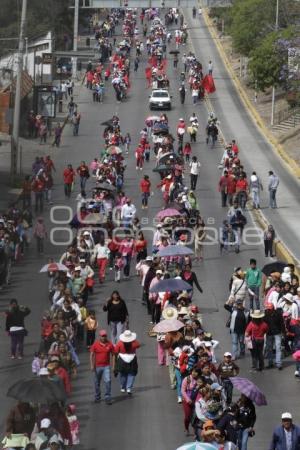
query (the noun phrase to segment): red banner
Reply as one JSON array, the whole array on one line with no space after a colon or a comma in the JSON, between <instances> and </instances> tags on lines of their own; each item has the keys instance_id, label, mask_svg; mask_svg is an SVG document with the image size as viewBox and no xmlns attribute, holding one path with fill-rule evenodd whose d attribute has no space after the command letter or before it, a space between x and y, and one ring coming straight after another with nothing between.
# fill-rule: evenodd
<instances>
[{"instance_id":1,"label":"red banner","mask_svg":"<svg viewBox=\"0 0 300 450\"><path fill-rule=\"evenodd\" d=\"M203 79L202 81L202 85L204 89L207 93L212 93L216 91L216 90L214 82L212 75L206 75Z\"/></svg>"}]
</instances>

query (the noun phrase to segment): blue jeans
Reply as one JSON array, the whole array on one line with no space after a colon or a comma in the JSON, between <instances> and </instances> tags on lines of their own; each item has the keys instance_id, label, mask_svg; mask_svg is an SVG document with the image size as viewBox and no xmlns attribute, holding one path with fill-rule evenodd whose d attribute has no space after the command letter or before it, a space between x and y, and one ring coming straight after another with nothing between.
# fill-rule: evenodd
<instances>
[{"instance_id":1,"label":"blue jeans","mask_svg":"<svg viewBox=\"0 0 300 450\"><path fill-rule=\"evenodd\" d=\"M111 342L115 345L119 339L121 333L122 334L125 330L126 326L125 322L118 322L112 321L109 323L111 334Z\"/></svg>"},{"instance_id":2,"label":"blue jeans","mask_svg":"<svg viewBox=\"0 0 300 450\"><path fill-rule=\"evenodd\" d=\"M177 395L178 397L182 397L181 389L182 381L182 376L179 369L177 368L175 368L176 384L177 391Z\"/></svg>"},{"instance_id":3,"label":"blue jeans","mask_svg":"<svg viewBox=\"0 0 300 450\"><path fill-rule=\"evenodd\" d=\"M238 432L238 441L239 449L242 450L247 450L247 444L249 436L248 430L247 428L245 429L240 429Z\"/></svg>"},{"instance_id":4,"label":"blue jeans","mask_svg":"<svg viewBox=\"0 0 300 450\"><path fill-rule=\"evenodd\" d=\"M273 365L273 349L275 343L275 362L277 367L281 367L282 363L281 356L281 336L280 334L278 335L267 335L266 338L266 354L268 361L269 365Z\"/></svg>"},{"instance_id":5,"label":"blue jeans","mask_svg":"<svg viewBox=\"0 0 300 450\"><path fill-rule=\"evenodd\" d=\"M256 189L252 189L251 193L252 193L253 204L255 208L258 208L260 204L260 198L259 191Z\"/></svg>"},{"instance_id":6,"label":"blue jeans","mask_svg":"<svg viewBox=\"0 0 300 450\"><path fill-rule=\"evenodd\" d=\"M123 268L124 276L129 277L130 273L131 259L131 255L126 255L124 258L125 262L124 269Z\"/></svg>"},{"instance_id":7,"label":"blue jeans","mask_svg":"<svg viewBox=\"0 0 300 450\"><path fill-rule=\"evenodd\" d=\"M269 206L272 208L277 208L276 195L277 190L275 189L270 189L269 192Z\"/></svg>"},{"instance_id":8,"label":"blue jeans","mask_svg":"<svg viewBox=\"0 0 300 450\"><path fill-rule=\"evenodd\" d=\"M232 352L234 357L236 358L240 356L240 354L245 354L245 346L244 342L245 336L244 334L240 334L232 332L231 334L232 344Z\"/></svg>"},{"instance_id":9,"label":"blue jeans","mask_svg":"<svg viewBox=\"0 0 300 450\"><path fill-rule=\"evenodd\" d=\"M135 375L129 374L124 374L120 373L120 382L121 388L126 390L130 389L131 390L134 384L135 379Z\"/></svg>"},{"instance_id":10,"label":"blue jeans","mask_svg":"<svg viewBox=\"0 0 300 450\"><path fill-rule=\"evenodd\" d=\"M251 291L255 294L254 296L250 294L249 293L250 303L250 309L255 309L253 308L254 304L254 299L255 301L256 309L260 310L260 302L259 298L260 288L259 286L248 286Z\"/></svg>"},{"instance_id":11,"label":"blue jeans","mask_svg":"<svg viewBox=\"0 0 300 450\"><path fill-rule=\"evenodd\" d=\"M110 366L106 366L102 367L96 367L94 372L95 376L94 380L95 390L95 397L96 401L101 399L101 394L100 385L102 377L103 375L105 386L105 400L110 400L111 398L111 381Z\"/></svg>"},{"instance_id":12,"label":"blue jeans","mask_svg":"<svg viewBox=\"0 0 300 450\"><path fill-rule=\"evenodd\" d=\"M80 177L80 184L81 190L85 190L86 183L87 181L87 177Z\"/></svg>"}]
</instances>

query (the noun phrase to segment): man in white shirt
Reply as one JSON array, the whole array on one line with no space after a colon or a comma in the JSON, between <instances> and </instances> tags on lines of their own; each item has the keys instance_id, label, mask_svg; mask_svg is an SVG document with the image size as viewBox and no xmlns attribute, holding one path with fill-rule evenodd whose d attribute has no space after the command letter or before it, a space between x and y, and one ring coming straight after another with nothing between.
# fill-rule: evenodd
<instances>
[{"instance_id":1,"label":"man in white shirt","mask_svg":"<svg viewBox=\"0 0 300 450\"><path fill-rule=\"evenodd\" d=\"M136 213L136 206L131 203L131 199L129 198L128 197L126 203L122 206L121 213L121 219L125 228L127 228L131 226Z\"/></svg>"},{"instance_id":2,"label":"man in white shirt","mask_svg":"<svg viewBox=\"0 0 300 450\"><path fill-rule=\"evenodd\" d=\"M211 75L212 75L213 71L213 65L211 59L208 64L208 74Z\"/></svg>"},{"instance_id":3,"label":"man in white shirt","mask_svg":"<svg viewBox=\"0 0 300 450\"><path fill-rule=\"evenodd\" d=\"M195 156L193 156L190 165L190 176L191 190L193 190L193 192L196 188L199 171L201 166L200 162L197 161L197 157Z\"/></svg>"}]
</instances>

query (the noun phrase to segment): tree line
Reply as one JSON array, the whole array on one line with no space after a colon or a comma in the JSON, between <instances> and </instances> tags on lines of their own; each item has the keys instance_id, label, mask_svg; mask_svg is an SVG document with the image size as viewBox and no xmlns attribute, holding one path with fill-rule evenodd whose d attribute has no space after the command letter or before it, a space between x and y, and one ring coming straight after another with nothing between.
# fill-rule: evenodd
<instances>
[{"instance_id":1,"label":"tree line","mask_svg":"<svg viewBox=\"0 0 300 450\"><path fill-rule=\"evenodd\" d=\"M299 29L300 19L300 3L296 0L279 0L278 28L276 30L276 0L233 0L232 7L220 8L211 8L209 14L225 24L224 31L231 36L233 48L241 55L249 59L248 66L250 82L259 91L264 92L272 86L281 87L287 91L299 89L299 74L291 74L288 65L288 57L289 49L294 48L300 49Z\"/></svg>"}]
</instances>

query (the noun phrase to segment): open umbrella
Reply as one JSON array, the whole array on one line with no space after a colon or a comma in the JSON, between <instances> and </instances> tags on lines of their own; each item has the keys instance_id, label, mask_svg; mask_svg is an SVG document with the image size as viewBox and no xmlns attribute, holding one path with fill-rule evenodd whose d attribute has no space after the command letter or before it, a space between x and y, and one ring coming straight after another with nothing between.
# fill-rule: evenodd
<instances>
[{"instance_id":1,"label":"open umbrella","mask_svg":"<svg viewBox=\"0 0 300 450\"><path fill-rule=\"evenodd\" d=\"M174 161L177 155L173 152L168 152L170 153L167 153L163 155L159 158L159 164L163 164L168 160L170 160L171 155L173 160Z\"/></svg>"},{"instance_id":2,"label":"open umbrella","mask_svg":"<svg viewBox=\"0 0 300 450\"><path fill-rule=\"evenodd\" d=\"M145 122L150 121L159 121L160 119L160 117L155 115L151 116L148 116L145 121Z\"/></svg>"},{"instance_id":3,"label":"open umbrella","mask_svg":"<svg viewBox=\"0 0 300 450\"><path fill-rule=\"evenodd\" d=\"M216 446L213 445L208 443L198 442L191 442L186 444L176 449L179 450L216 450Z\"/></svg>"},{"instance_id":4,"label":"open umbrella","mask_svg":"<svg viewBox=\"0 0 300 450\"><path fill-rule=\"evenodd\" d=\"M191 290L192 286L188 283L181 279L177 278L169 278L160 281L154 284L150 290L151 293L160 292L171 292L184 291Z\"/></svg>"},{"instance_id":5,"label":"open umbrella","mask_svg":"<svg viewBox=\"0 0 300 450\"><path fill-rule=\"evenodd\" d=\"M251 400L258 406L267 405L267 402L265 396L262 392L253 382L246 378L238 377L230 377L230 379L233 385L236 389L247 397Z\"/></svg>"},{"instance_id":6,"label":"open umbrella","mask_svg":"<svg viewBox=\"0 0 300 450\"><path fill-rule=\"evenodd\" d=\"M179 245L170 245L160 250L157 254L157 256L161 257L174 256L179 256L190 255L194 253L191 249L185 246Z\"/></svg>"},{"instance_id":7,"label":"open umbrella","mask_svg":"<svg viewBox=\"0 0 300 450\"><path fill-rule=\"evenodd\" d=\"M109 120L103 122L99 125L106 126L112 126L113 124L113 119L109 119Z\"/></svg>"},{"instance_id":8,"label":"open umbrella","mask_svg":"<svg viewBox=\"0 0 300 450\"><path fill-rule=\"evenodd\" d=\"M102 182L104 183L100 183L96 185L96 189L104 190L108 191L113 192L116 190L116 187L113 185L106 182Z\"/></svg>"},{"instance_id":9,"label":"open umbrella","mask_svg":"<svg viewBox=\"0 0 300 450\"><path fill-rule=\"evenodd\" d=\"M28 402L44 404L49 404L66 400L66 394L63 387L61 385L42 377L35 377L37 378L32 378L18 381L9 388L7 392L7 396L23 402Z\"/></svg>"},{"instance_id":10,"label":"open umbrella","mask_svg":"<svg viewBox=\"0 0 300 450\"><path fill-rule=\"evenodd\" d=\"M117 146L112 145L110 146L106 149L106 153L110 155L114 155L123 153L121 148Z\"/></svg>"},{"instance_id":11,"label":"open umbrella","mask_svg":"<svg viewBox=\"0 0 300 450\"><path fill-rule=\"evenodd\" d=\"M171 54L176 55L180 53L180 51L178 50L172 50L168 53Z\"/></svg>"},{"instance_id":12,"label":"open umbrella","mask_svg":"<svg viewBox=\"0 0 300 450\"><path fill-rule=\"evenodd\" d=\"M184 324L180 321L176 319L165 319L160 322L153 327L153 331L157 333L165 333L170 332L177 331L184 327Z\"/></svg>"},{"instance_id":13,"label":"open umbrella","mask_svg":"<svg viewBox=\"0 0 300 450\"><path fill-rule=\"evenodd\" d=\"M67 272L68 270L68 268L63 264L55 262L54 262L47 264L42 267L40 271L40 273L51 272L63 271Z\"/></svg>"},{"instance_id":14,"label":"open umbrella","mask_svg":"<svg viewBox=\"0 0 300 450\"><path fill-rule=\"evenodd\" d=\"M173 208L166 208L168 209L161 210L156 216L157 219L160 220L165 219L163 218L168 217L181 216L182 215L177 209Z\"/></svg>"},{"instance_id":15,"label":"open umbrella","mask_svg":"<svg viewBox=\"0 0 300 450\"><path fill-rule=\"evenodd\" d=\"M288 263L281 261L277 261L265 265L262 269L262 272L267 276L274 272L280 272L280 274L283 270L288 264Z\"/></svg>"},{"instance_id":16,"label":"open umbrella","mask_svg":"<svg viewBox=\"0 0 300 450\"><path fill-rule=\"evenodd\" d=\"M169 133L169 132L168 128L157 128L153 129L153 134L156 135L168 135Z\"/></svg>"},{"instance_id":17,"label":"open umbrella","mask_svg":"<svg viewBox=\"0 0 300 450\"><path fill-rule=\"evenodd\" d=\"M156 167L153 170L153 172L163 172L167 170L171 170L171 167L166 165L160 165Z\"/></svg>"}]
</instances>

